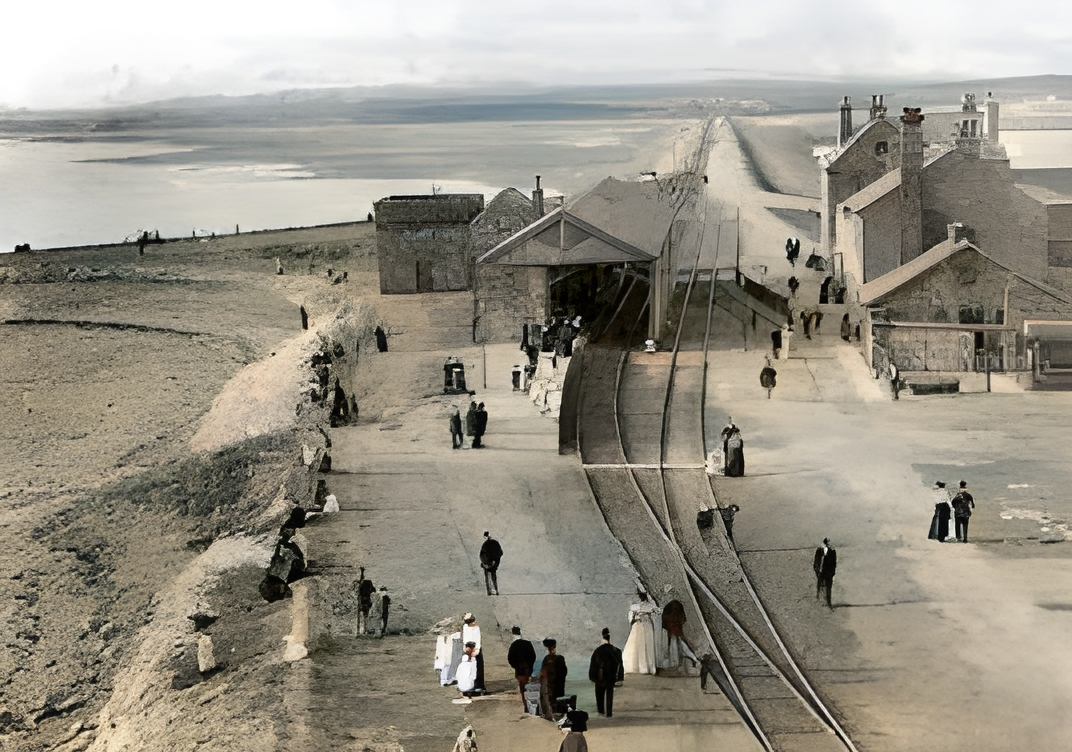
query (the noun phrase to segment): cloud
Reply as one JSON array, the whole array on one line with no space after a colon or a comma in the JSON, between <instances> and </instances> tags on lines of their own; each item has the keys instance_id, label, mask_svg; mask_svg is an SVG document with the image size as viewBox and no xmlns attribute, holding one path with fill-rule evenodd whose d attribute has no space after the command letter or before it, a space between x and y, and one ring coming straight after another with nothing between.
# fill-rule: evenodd
<instances>
[{"instance_id":1,"label":"cloud","mask_svg":"<svg viewBox=\"0 0 1072 752\"><path fill-rule=\"evenodd\" d=\"M129 0L61 0L57 3L20 3L0 50L0 104L46 107L133 102L184 95L261 93L288 87L517 80L548 84L696 79L712 68L801 75L972 78L1068 72L1072 49L1072 7L1038 0L990 6L986 0L904 0L896 5L870 0L662 0L549 0L527 4L485 0L409 0L404 3L358 3L346 0L258 0L185 0L181 3L148 3Z\"/></svg>"}]
</instances>

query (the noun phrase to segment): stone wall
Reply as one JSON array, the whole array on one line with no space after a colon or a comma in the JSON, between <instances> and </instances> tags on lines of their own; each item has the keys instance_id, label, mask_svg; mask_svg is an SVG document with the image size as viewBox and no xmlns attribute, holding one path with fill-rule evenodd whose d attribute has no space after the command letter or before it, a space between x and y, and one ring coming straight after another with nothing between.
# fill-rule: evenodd
<instances>
[{"instance_id":1,"label":"stone wall","mask_svg":"<svg viewBox=\"0 0 1072 752\"><path fill-rule=\"evenodd\" d=\"M866 131L858 134L857 139L839 155L828 170L822 170L821 193L822 218L821 240L824 253L829 254L836 244L837 233L835 211L837 204L843 201L872 183L891 170L900 166L900 133L894 124L884 120L867 127ZM876 155L876 147L879 142L886 142L886 153Z\"/></svg>"},{"instance_id":2,"label":"stone wall","mask_svg":"<svg viewBox=\"0 0 1072 752\"><path fill-rule=\"evenodd\" d=\"M470 233L469 223L483 210L484 200L481 194L452 194L454 195L394 196L376 202L375 207L380 284L382 294L461 290L472 288L469 251Z\"/></svg>"},{"instance_id":3,"label":"stone wall","mask_svg":"<svg viewBox=\"0 0 1072 752\"><path fill-rule=\"evenodd\" d=\"M960 221L967 230L974 232L974 243L985 253L1013 270L1039 280L1045 279L1047 267L1047 232L1048 219L1046 207L1015 186L1007 160L979 159L954 151L928 166L923 173L924 247L929 248L947 238L949 224Z\"/></svg>"},{"instance_id":4,"label":"stone wall","mask_svg":"<svg viewBox=\"0 0 1072 752\"><path fill-rule=\"evenodd\" d=\"M538 214L531 200L511 187L501 192L489 202L486 210L473 221L470 227L471 261L474 266L473 275L477 322L477 339L484 342L520 341L522 325L528 323L544 323L548 317L548 271L546 267L518 266L499 264L475 264L476 259L538 219Z\"/></svg>"},{"instance_id":5,"label":"stone wall","mask_svg":"<svg viewBox=\"0 0 1072 752\"><path fill-rule=\"evenodd\" d=\"M862 220L863 263L864 282L870 281L896 268L901 265L901 196L895 189L858 212Z\"/></svg>"},{"instance_id":6,"label":"stone wall","mask_svg":"<svg viewBox=\"0 0 1072 752\"><path fill-rule=\"evenodd\" d=\"M1048 220L1048 266L1053 267L1072 267L1072 203L1046 205Z\"/></svg>"},{"instance_id":7,"label":"stone wall","mask_svg":"<svg viewBox=\"0 0 1072 752\"><path fill-rule=\"evenodd\" d=\"M962 309L980 314L982 319L962 323L1002 324L1007 331L988 333L988 346L1007 345L1010 357L1008 368L1021 368L1024 355L1023 324L1024 319L1063 320L1072 318L1072 306L1026 282L971 249L965 249L951 256L905 286L883 298L886 314L891 321L960 324ZM974 351L974 333L969 331L897 328L885 345L894 347L895 363L907 370L965 370L964 337L972 340L968 347L969 357Z\"/></svg>"}]
</instances>

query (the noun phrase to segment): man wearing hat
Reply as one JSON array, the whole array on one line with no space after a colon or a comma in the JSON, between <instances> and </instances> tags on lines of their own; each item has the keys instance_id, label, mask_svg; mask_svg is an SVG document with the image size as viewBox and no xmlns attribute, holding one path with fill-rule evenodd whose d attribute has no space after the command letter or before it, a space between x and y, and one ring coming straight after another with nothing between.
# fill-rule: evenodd
<instances>
[{"instance_id":1,"label":"man wearing hat","mask_svg":"<svg viewBox=\"0 0 1072 752\"><path fill-rule=\"evenodd\" d=\"M520 626L514 626L512 630L513 640L509 648L507 659L509 664L514 670L523 703L523 709L527 712L528 707L525 701L525 690L532 673L536 657L535 650L531 642L521 637L521 630Z\"/></svg>"},{"instance_id":2,"label":"man wearing hat","mask_svg":"<svg viewBox=\"0 0 1072 752\"><path fill-rule=\"evenodd\" d=\"M814 555L813 567L817 578L816 595L817 600L821 592L825 591L826 605L832 609L831 592L833 579L836 573L837 557L836 551L830 543L829 538L824 538L823 545L817 548Z\"/></svg>"},{"instance_id":3,"label":"man wearing hat","mask_svg":"<svg viewBox=\"0 0 1072 752\"><path fill-rule=\"evenodd\" d=\"M553 706L556 699L564 695L565 689L565 681L568 670L563 656L557 654L557 641L550 637L544 639L542 643L548 652L544 657L541 664L540 679L540 689L541 715L548 720L553 720Z\"/></svg>"},{"instance_id":4,"label":"man wearing hat","mask_svg":"<svg viewBox=\"0 0 1072 752\"><path fill-rule=\"evenodd\" d=\"M589 678L595 685L595 693L598 713L609 718L613 716L613 699L615 683L623 681L624 677L624 669L621 650L611 644L609 628L603 628L602 633L603 643L595 649L592 655L589 672Z\"/></svg>"},{"instance_id":5,"label":"man wearing hat","mask_svg":"<svg viewBox=\"0 0 1072 752\"><path fill-rule=\"evenodd\" d=\"M960 542L968 542L968 523L975 505L973 497L967 488L967 482L962 480L959 484L959 491L951 501L955 522L956 539Z\"/></svg>"},{"instance_id":6,"label":"man wearing hat","mask_svg":"<svg viewBox=\"0 0 1072 752\"><path fill-rule=\"evenodd\" d=\"M569 726L569 733L564 737L558 752L587 752L588 748L584 733L587 729L588 712L572 709L567 712L567 722Z\"/></svg>"}]
</instances>

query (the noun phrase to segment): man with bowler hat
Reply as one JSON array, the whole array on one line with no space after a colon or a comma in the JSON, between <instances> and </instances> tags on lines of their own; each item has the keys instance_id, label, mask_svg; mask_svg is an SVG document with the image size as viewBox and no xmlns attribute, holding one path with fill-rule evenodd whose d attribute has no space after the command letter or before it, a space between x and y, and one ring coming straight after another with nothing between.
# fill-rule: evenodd
<instances>
[{"instance_id":1,"label":"man with bowler hat","mask_svg":"<svg viewBox=\"0 0 1072 752\"><path fill-rule=\"evenodd\" d=\"M973 497L967 488L967 482L962 480L959 484L959 491L951 501L955 522L956 539L960 542L968 542L968 523L975 505Z\"/></svg>"}]
</instances>

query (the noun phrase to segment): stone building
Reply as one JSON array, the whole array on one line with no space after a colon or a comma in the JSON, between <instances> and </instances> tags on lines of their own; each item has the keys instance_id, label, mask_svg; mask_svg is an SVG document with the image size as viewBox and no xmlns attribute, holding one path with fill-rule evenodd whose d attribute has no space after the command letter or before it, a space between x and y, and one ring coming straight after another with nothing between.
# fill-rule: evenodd
<instances>
[{"instance_id":1,"label":"stone building","mask_svg":"<svg viewBox=\"0 0 1072 752\"><path fill-rule=\"evenodd\" d=\"M676 212L689 193L678 175L656 181L636 182L607 178L570 205L557 207L477 258L478 268L507 267L497 272L490 272L497 280L513 274L513 280L527 280L530 285L538 268L545 277L550 315L557 313L551 307L563 309L559 313L569 313L568 308L593 302L596 289L607 282L606 272L614 270L640 277L651 285L652 309L658 311L668 301L674 280L674 232ZM658 339L662 316L649 316L649 335ZM570 284L575 286L579 279L588 291L571 297Z\"/></svg>"},{"instance_id":2,"label":"stone building","mask_svg":"<svg viewBox=\"0 0 1072 752\"><path fill-rule=\"evenodd\" d=\"M547 267L537 266L475 263L478 258L534 222L542 215L543 198L537 177L537 188L531 200L515 188L504 189L490 201L484 211L473 220L470 227L470 258L473 268L475 311L475 333L477 340L485 342L504 341L519 338L523 324L544 323L550 314L548 302L549 281Z\"/></svg>"},{"instance_id":3,"label":"stone building","mask_svg":"<svg viewBox=\"0 0 1072 752\"><path fill-rule=\"evenodd\" d=\"M873 366L882 369L892 360L904 372L967 372L986 369L987 363L979 358L988 357L991 370L1006 371L1030 369L1033 364L1031 322L1036 320L1063 321L1072 320L1072 295L1035 280L997 261L968 240L957 237L958 226L949 226L947 239L907 263L859 288L859 301L865 307L864 352Z\"/></svg>"},{"instance_id":4,"label":"stone building","mask_svg":"<svg viewBox=\"0 0 1072 752\"><path fill-rule=\"evenodd\" d=\"M1029 368L1040 351L1064 352L1061 336L1072 328L1055 325L1072 319L1071 299L1063 287L1072 277L1062 267L1072 268L1072 203L1044 203L1016 184L1003 147L998 142L998 105L989 95L981 111L972 94L965 95L959 108L929 111L906 107L896 126L887 117L882 97L873 97L869 121L854 132L850 99L842 101L837 148L815 148L822 176L823 248L842 277L847 302L862 306L864 357L881 368L892 358L902 372L931 371L1017 370Z\"/></svg>"},{"instance_id":5,"label":"stone building","mask_svg":"<svg viewBox=\"0 0 1072 752\"><path fill-rule=\"evenodd\" d=\"M374 203L381 294L387 294L470 290L471 286L470 223L484 208L484 197L480 194L441 194L437 195L392 196Z\"/></svg>"}]
</instances>

